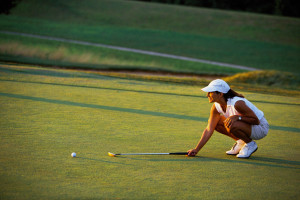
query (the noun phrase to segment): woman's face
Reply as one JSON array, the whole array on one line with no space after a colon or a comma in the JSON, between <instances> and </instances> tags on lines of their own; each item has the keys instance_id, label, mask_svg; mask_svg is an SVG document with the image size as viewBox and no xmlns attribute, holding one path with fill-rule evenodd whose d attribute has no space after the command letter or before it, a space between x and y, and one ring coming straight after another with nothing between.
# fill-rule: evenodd
<instances>
[{"instance_id":1,"label":"woman's face","mask_svg":"<svg viewBox=\"0 0 300 200\"><path fill-rule=\"evenodd\" d=\"M207 95L208 98L210 103L215 102L216 102L220 99L220 95L221 93L212 92L208 92Z\"/></svg>"}]
</instances>

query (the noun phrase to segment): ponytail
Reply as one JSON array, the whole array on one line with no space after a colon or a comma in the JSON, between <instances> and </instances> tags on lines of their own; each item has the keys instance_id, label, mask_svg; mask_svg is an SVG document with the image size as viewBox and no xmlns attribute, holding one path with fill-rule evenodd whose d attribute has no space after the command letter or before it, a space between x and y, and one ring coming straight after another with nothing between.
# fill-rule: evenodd
<instances>
[{"instance_id":1,"label":"ponytail","mask_svg":"<svg viewBox=\"0 0 300 200\"><path fill-rule=\"evenodd\" d=\"M227 100L236 96L238 97L245 98L243 95L238 93L231 89L227 92L227 93L223 95L225 99L226 103L227 101Z\"/></svg>"}]
</instances>

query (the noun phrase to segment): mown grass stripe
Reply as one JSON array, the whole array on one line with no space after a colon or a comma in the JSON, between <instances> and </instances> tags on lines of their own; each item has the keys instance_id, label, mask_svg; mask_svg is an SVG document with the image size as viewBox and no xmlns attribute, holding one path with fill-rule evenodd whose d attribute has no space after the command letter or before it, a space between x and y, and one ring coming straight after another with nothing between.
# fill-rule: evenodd
<instances>
[{"instance_id":1,"label":"mown grass stripe","mask_svg":"<svg viewBox=\"0 0 300 200\"><path fill-rule=\"evenodd\" d=\"M104 90L121 91L130 92L155 94L163 95L180 96L192 97L201 98L208 98L205 96L196 95L182 94L175 93L163 92L150 91L142 90L129 89L121 88L103 87L99 86L93 86L79 85L75 85L59 83L54 83L40 82L28 81L10 80L6 80L2 79L0 81L13 82L27 83L34 84L50 85L57 86L75 87L80 88L87 88Z\"/></svg>"},{"instance_id":2,"label":"mown grass stripe","mask_svg":"<svg viewBox=\"0 0 300 200\"><path fill-rule=\"evenodd\" d=\"M300 132L300 129L298 128L290 127L286 127L278 126L270 125L270 129L274 130L287 131L287 130L293 132Z\"/></svg>"},{"instance_id":3,"label":"mown grass stripe","mask_svg":"<svg viewBox=\"0 0 300 200\"><path fill-rule=\"evenodd\" d=\"M43 102L57 104L72 106L82 107L89 108L101 109L115 111L131 113L146 115L154 116L171 118L178 119L189 120L205 122L208 120L207 118L191 116L175 114L150 111L140 110L136 109L126 108L117 107L100 105L81 103L68 101L60 100L49 99L45 98L28 96L15 94L5 93L0 93L1 96L4 96L14 98L30 100ZM299 128L291 127L286 127L270 125L270 129L277 130L295 132L299 133L300 129Z\"/></svg>"},{"instance_id":4,"label":"mown grass stripe","mask_svg":"<svg viewBox=\"0 0 300 200\"><path fill-rule=\"evenodd\" d=\"M73 106L82 107L100 109L123 112L139 114L155 116L172 118L179 119L187 120L202 121L207 121L207 118L203 118L199 117L175 114L158 112L141 110L136 109L126 108L117 107L100 105L81 103L68 101L60 100L49 99L38 97L27 96L15 94L5 93L0 93L1 96L30 100L43 102Z\"/></svg>"},{"instance_id":5,"label":"mown grass stripe","mask_svg":"<svg viewBox=\"0 0 300 200\"><path fill-rule=\"evenodd\" d=\"M119 88L106 87L96 86L76 85L67 84L59 83L35 82L37 81L27 81L15 80L1 79L0 81L13 82L27 83L34 84L40 84L58 86L74 87L83 88L87 88L104 90L121 91L130 92L154 94L162 95L181 96L185 97L202 98L207 98L207 97L203 95L184 94L165 92L161 92L142 90L129 89ZM256 103L275 104L281 105L296 106L300 106L300 104L295 103L279 102L264 101L254 100L248 99L252 102Z\"/></svg>"},{"instance_id":6,"label":"mown grass stripe","mask_svg":"<svg viewBox=\"0 0 300 200\"><path fill-rule=\"evenodd\" d=\"M251 71L257 70L256 68L245 66L232 64L228 63L224 63L220 62L207 60L188 57L182 56L163 53L156 52L144 50L130 48L118 46L109 45L89 42L76 40L46 36L32 34L24 33L10 31L6 31L2 30L4 31L0 31L0 33L12 35L17 35L27 37L35 38L53 41L57 41L67 43L77 44L81 45L99 47L117 50L122 51L130 52L147 55L154 56L169 58L179 60L189 61L193 62L202 63L206 64L219 66L246 70Z\"/></svg>"}]
</instances>

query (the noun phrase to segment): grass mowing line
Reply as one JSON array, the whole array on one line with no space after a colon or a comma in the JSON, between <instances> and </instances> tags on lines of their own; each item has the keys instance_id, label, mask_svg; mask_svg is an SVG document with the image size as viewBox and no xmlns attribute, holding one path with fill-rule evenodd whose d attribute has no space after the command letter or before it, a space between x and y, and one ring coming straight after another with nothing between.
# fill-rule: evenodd
<instances>
[{"instance_id":1,"label":"grass mowing line","mask_svg":"<svg viewBox=\"0 0 300 200\"><path fill-rule=\"evenodd\" d=\"M118 91L133 92L150 94L169 95L174 96L193 97L198 98L206 98L208 97L197 95L180 94L176 93L160 92L141 90L135 90L131 89L115 88L106 87L94 86L76 85L57 83L50 83L42 82L24 81L14 80L4 79L0 79L0 81L9 82L27 83L34 84L52 85L57 86L77 87L80 88L89 88L94 89L107 90ZM271 101L270 103L272 103ZM291 105L293 105L292 103ZM298 105L297 103L296 105Z\"/></svg>"},{"instance_id":2,"label":"grass mowing line","mask_svg":"<svg viewBox=\"0 0 300 200\"><path fill-rule=\"evenodd\" d=\"M64 105L75 106L88 108L92 108L108 110L115 111L133 113L138 114L155 116L172 118L179 119L187 120L202 121L207 121L207 118L198 117L192 116L181 115L177 114L165 113L149 111L134 109L117 107L100 105L81 103L73 102L61 100L48 99L44 98L27 96L23 95L14 94L6 93L0 93L0 95L8 97L23 99L37 101Z\"/></svg>"},{"instance_id":3,"label":"grass mowing line","mask_svg":"<svg viewBox=\"0 0 300 200\"><path fill-rule=\"evenodd\" d=\"M278 126L270 125L270 129L283 131L287 131L286 127ZM295 132L299 132L300 134L300 128L298 128L288 127L288 131Z\"/></svg>"},{"instance_id":4,"label":"grass mowing line","mask_svg":"<svg viewBox=\"0 0 300 200\"><path fill-rule=\"evenodd\" d=\"M122 91L129 92L133 92L151 94L165 95L178 96L188 97L201 98L207 98L206 96L196 95L183 94L164 92L149 91L143 90L138 90L119 88L104 87L96 86L74 85L69 84L55 83L38 82L30 81L13 80L5 79L0 79L0 81L11 82L27 83L34 84L41 84L46 85L63 86L72 87L85 88L98 89L103 90ZM250 101L258 103L272 104L281 105L296 106L300 106L300 104L293 103L275 102L267 101L253 100L249 99ZM282 130L280 128L276 129L276 126L274 126L274 129L278 130ZM86 77L82 76L85 78L89 78L90 77Z\"/></svg>"},{"instance_id":5,"label":"grass mowing line","mask_svg":"<svg viewBox=\"0 0 300 200\"><path fill-rule=\"evenodd\" d=\"M73 106L89 108L101 109L115 111L131 113L146 115L154 116L171 118L178 119L189 120L205 122L207 121L207 118L192 116L183 115L168 113L149 111L134 109L117 107L100 105L81 103L59 100L49 99L45 98L28 96L15 94L5 93L0 93L1 96L4 96L14 98L30 100L44 102L58 104ZM270 129L277 130L295 132L300 133L300 128L276 126L270 125Z\"/></svg>"},{"instance_id":6,"label":"grass mowing line","mask_svg":"<svg viewBox=\"0 0 300 200\"><path fill-rule=\"evenodd\" d=\"M219 66L223 67L227 67L239 69L252 71L257 70L256 68L248 67L249 66L236 65L232 64L213 61L200 59L174 55L150 51L136 49L117 46L103 44L87 42L83 41L68 39L54 37L31 34L22 33L9 31L0 31L0 33L4 33L5 34L22 36L48 40L76 44L106 48L123 51L130 52L147 55L163 57L175 59L180 60L189 61L207 64Z\"/></svg>"}]
</instances>

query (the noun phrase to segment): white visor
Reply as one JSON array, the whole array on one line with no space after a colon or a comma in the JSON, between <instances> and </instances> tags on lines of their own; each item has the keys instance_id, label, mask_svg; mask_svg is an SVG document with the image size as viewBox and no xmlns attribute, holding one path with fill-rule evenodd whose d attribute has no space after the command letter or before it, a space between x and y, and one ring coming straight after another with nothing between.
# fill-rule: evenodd
<instances>
[{"instance_id":1,"label":"white visor","mask_svg":"<svg viewBox=\"0 0 300 200\"><path fill-rule=\"evenodd\" d=\"M230 89L229 85L223 80L219 79L215 79L217 80L213 80L207 87L202 88L202 91L207 92L212 92L219 91L217 92L227 93Z\"/></svg>"}]
</instances>

